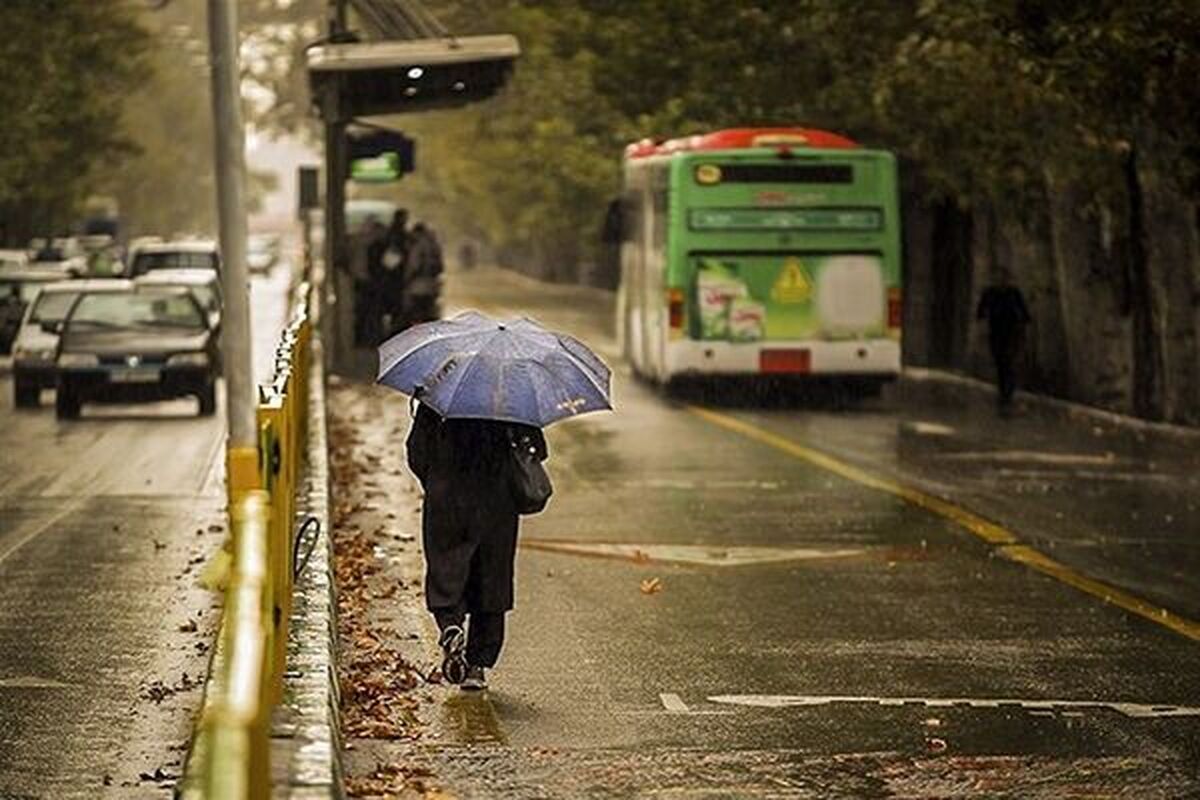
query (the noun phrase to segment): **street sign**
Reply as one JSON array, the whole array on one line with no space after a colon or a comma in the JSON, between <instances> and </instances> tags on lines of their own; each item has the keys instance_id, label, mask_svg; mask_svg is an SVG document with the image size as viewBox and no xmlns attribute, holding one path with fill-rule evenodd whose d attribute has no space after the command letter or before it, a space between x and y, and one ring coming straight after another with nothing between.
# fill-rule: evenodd
<instances>
[{"instance_id":1,"label":"street sign","mask_svg":"<svg viewBox=\"0 0 1200 800\"><path fill-rule=\"evenodd\" d=\"M319 168L311 166L299 166L298 171L298 209L302 217L305 211L318 208L320 204L319 179Z\"/></svg>"},{"instance_id":2,"label":"street sign","mask_svg":"<svg viewBox=\"0 0 1200 800\"><path fill-rule=\"evenodd\" d=\"M405 173L401 168L398 157L396 153L385 153L376 157L353 159L350 164L350 176L352 180L362 183L382 183L396 181Z\"/></svg>"},{"instance_id":3,"label":"street sign","mask_svg":"<svg viewBox=\"0 0 1200 800\"><path fill-rule=\"evenodd\" d=\"M400 132L381 128L356 126L347 130L347 153L350 160L350 177L357 182L377 183L394 181L415 170L415 142Z\"/></svg>"}]
</instances>

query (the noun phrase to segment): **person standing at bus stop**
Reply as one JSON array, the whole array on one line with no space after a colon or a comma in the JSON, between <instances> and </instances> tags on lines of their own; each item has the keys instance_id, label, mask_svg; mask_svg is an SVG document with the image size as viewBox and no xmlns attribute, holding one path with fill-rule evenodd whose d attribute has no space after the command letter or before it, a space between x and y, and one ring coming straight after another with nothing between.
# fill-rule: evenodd
<instances>
[{"instance_id":1,"label":"person standing at bus stop","mask_svg":"<svg viewBox=\"0 0 1200 800\"><path fill-rule=\"evenodd\" d=\"M998 405L1003 410L1009 409L1016 387L1018 359L1023 349L1026 327L1031 319L1023 294L1013 283L1010 272L1003 269L994 283L984 289L977 307L977 318L987 322L989 347L997 375Z\"/></svg>"}]
</instances>

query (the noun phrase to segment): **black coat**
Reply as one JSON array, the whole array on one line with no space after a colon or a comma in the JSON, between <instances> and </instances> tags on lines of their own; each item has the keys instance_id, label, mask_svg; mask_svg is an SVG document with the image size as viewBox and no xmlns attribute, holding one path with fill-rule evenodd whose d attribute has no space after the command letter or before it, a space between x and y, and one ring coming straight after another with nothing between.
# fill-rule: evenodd
<instances>
[{"instance_id":1,"label":"black coat","mask_svg":"<svg viewBox=\"0 0 1200 800\"><path fill-rule=\"evenodd\" d=\"M435 411L420 405L407 441L408 463L425 490L422 532L426 563L426 603L430 610L442 609L491 613L506 611L513 607L513 575L519 521L510 490L510 435L529 436L543 461L548 454L542 431L529 426L486 420L442 419Z\"/></svg>"}]
</instances>

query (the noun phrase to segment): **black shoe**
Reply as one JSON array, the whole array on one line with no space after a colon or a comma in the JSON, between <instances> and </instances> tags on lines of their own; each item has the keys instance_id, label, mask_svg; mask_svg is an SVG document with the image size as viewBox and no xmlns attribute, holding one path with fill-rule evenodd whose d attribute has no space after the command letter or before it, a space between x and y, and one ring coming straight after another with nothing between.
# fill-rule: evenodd
<instances>
[{"instance_id":1,"label":"black shoe","mask_svg":"<svg viewBox=\"0 0 1200 800\"><path fill-rule=\"evenodd\" d=\"M460 626L453 625L446 628L442 633L439 639L439 644L445 656L442 665L442 674L447 681L453 684L461 684L467 676L468 666L465 658L466 638L464 631Z\"/></svg>"},{"instance_id":2,"label":"black shoe","mask_svg":"<svg viewBox=\"0 0 1200 800\"><path fill-rule=\"evenodd\" d=\"M480 666L472 665L468 667L465 679L461 683L461 689L465 691L481 691L487 689L486 670Z\"/></svg>"}]
</instances>

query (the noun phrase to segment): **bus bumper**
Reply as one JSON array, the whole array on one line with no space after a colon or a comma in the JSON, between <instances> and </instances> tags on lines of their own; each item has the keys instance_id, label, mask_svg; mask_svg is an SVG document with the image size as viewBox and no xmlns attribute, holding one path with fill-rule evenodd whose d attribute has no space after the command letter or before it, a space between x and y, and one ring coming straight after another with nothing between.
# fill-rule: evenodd
<instances>
[{"instance_id":1,"label":"bus bumper","mask_svg":"<svg viewBox=\"0 0 1200 800\"><path fill-rule=\"evenodd\" d=\"M683 375L723 374L728 375L783 374L841 375L895 377L900 373L901 354L900 341L893 339L873 339L858 341L781 341L742 343L686 340L667 342L665 349L664 370L666 378Z\"/></svg>"}]
</instances>

